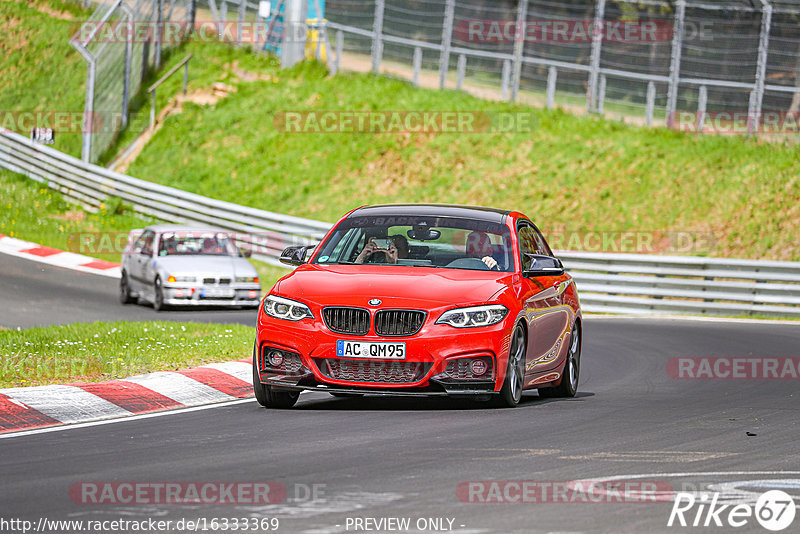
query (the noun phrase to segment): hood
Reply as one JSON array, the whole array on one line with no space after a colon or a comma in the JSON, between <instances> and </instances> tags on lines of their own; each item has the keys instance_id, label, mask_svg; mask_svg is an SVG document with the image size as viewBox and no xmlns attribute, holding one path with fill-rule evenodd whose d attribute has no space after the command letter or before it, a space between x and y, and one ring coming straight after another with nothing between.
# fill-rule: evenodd
<instances>
[{"instance_id":1,"label":"hood","mask_svg":"<svg viewBox=\"0 0 800 534\"><path fill-rule=\"evenodd\" d=\"M352 265L334 265L326 266L306 264L299 267L292 273L281 280L276 289L279 294L289 298L296 297L321 305L348 305L366 307L370 299L377 298L383 301L381 307L440 305L463 303L485 302L500 290L507 286L513 273L434 268Z\"/></svg>"},{"instance_id":2,"label":"hood","mask_svg":"<svg viewBox=\"0 0 800 534\"><path fill-rule=\"evenodd\" d=\"M186 256L161 256L156 259L157 265L170 275L200 275L204 274L218 276L257 276L255 269L245 258L236 256L212 256L208 255Z\"/></svg>"}]
</instances>

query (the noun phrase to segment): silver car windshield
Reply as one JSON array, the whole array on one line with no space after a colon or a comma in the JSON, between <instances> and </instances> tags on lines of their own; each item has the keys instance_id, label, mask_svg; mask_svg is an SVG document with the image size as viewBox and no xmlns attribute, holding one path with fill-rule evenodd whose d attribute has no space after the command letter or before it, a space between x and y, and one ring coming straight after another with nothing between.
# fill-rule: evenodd
<instances>
[{"instance_id":1,"label":"silver car windshield","mask_svg":"<svg viewBox=\"0 0 800 534\"><path fill-rule=\"evenodd\" d=\"M475 270L486 270L513 271L513 261L511 252L510 233L505 225L478 220L446 217L356 217L345 220L322 246L314 261L319 264L348 264L397 265Z\"/></svg>"},{"instance_id":2,"label":"silver car windshield","mask_svg":"<svg viewBox=\"0 0 800 534\"><path fill-rule=\"evenodd\" d=\"M176 232L162 234L159 243L158 256L199 255L228 256L238 256L239 252L233 241L228 234L209 232Z\"/></svg>"}]
</instances>

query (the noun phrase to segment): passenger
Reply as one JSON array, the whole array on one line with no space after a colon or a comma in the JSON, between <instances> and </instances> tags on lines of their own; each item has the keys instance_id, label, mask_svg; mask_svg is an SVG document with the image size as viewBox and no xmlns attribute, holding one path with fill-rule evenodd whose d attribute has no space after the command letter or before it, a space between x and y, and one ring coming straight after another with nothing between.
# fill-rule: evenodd
<instances>
[{"instance_id":1,"label":"passenger","mask_svg":"<svg viewBox=\"0 0 800 534\"><path fill-rule=\"evenodd\" d=\"M404 259L408 257L409 246L406 238L398 233L389 237L390 241L386 249L379 248L378 244L375 242L375 238L370 239L354 262L359 264L368 263L378 263L378 262L372 261L373 256L381 257L381 253L385 261L379 262L382 263L396 264L398 259Z\"/></svg>"},{"instance_id":2,"label":"passenger","mask_svg":"<svg viewBox=\"0 0 800 534\"><path fill-rule=\"evenodd\" d=\"M203 254L213 255L217 255L222 252L220 246L215 238L205 238L203 242Z\"/></svg>"}]
</instances>

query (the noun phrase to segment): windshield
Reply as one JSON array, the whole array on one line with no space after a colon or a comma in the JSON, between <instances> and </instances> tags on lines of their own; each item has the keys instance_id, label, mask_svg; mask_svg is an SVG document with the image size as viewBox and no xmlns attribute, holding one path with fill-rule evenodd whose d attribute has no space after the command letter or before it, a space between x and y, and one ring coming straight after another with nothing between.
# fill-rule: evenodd
<instances>
[{"instance_id":1,"label":"windshield","mask_svg":"<svg viewBox=\"0 0 800 534\"><path fill-rule=\"evenodd\" d=\"M158 256L195 255L238 256L239 252L234 242L228 234L213 232L172 232L162 234L159 244Z\"/></svg>"},{"instance_id":2,"label":"windshield","mask_svg":"<svg viewBox=\"0 0 800 534\"><path fill-rule=\"evenodd\" d=\"M443 217L403 216L399 217L355 217L343 221L327 241L323 243L313 263L324 264L354 264L399 265L477 270L513 271L509 230L505 225L478 220Z\"/></svg>"}]
</instances>

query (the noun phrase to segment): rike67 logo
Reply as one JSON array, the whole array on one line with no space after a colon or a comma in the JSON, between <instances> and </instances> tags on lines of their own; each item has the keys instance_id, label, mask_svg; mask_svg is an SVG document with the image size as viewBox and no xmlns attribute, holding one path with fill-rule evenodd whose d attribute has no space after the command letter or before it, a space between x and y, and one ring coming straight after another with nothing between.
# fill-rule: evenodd
<instances>
[{"instance_id":1,"label":"rike67 logo","mask_svg":"<svg viewBox=\"0 0 800 534\"><path fill-rule=\"evenodd\" d=\"M720 493L692 493L680 492L676 493L667 525L685 527L718 527L727 526L738 528L756 522L766 529L775 532L784 530L792 524L796 513L795 503L791 495L781 490L769 490L759 496L755 503L723 504L719 502Z\"/></svg>"}]
</instances>

